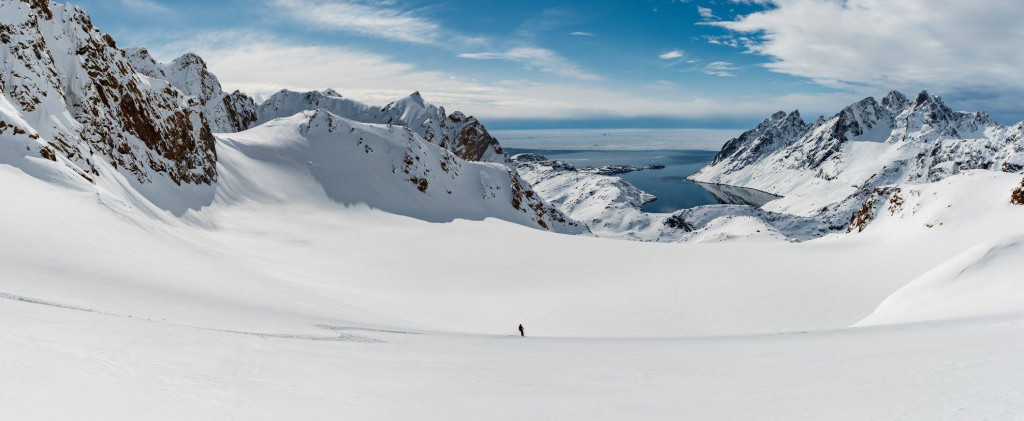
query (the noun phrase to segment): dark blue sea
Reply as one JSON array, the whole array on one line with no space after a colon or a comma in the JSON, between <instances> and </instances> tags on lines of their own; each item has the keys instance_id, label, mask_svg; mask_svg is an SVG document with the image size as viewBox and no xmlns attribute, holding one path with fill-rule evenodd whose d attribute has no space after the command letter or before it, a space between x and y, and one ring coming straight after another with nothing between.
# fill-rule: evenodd
<instances>
[{"instance_id":1,"label":"dark blue sea","mask_svg":"<svg viewBox=\"0 0 1024 421\"><path fill-rule=\"evenodd\" d=\"M643 211L663 213L709 204L744 204L759 206L777 197L754 190L690 182L687 177L712 161L719 147L731 137L736 135L735 131L721 130L543 130L533 131L495 131L509 155L535 153L567 162L579 168L609 165L628 165L640 168L650 165L664 165L663 169L648 169L617 175L635 186L658 197L656 201L643 206Z\"/></svg>"}]
</instances>

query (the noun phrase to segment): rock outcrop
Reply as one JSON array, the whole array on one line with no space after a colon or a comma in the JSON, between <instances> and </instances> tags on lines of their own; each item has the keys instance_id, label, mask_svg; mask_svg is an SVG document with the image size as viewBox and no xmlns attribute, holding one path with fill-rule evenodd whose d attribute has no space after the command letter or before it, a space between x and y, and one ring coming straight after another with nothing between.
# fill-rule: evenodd
<instances>
[{"instance_id":1,"label":"rock outcrop","mask_svg":"<svg viewBox=\"0 0 1024 421\"><path fill-rule=\"evenodd\" d=\"M163 176L178 184L210 184L217 179L214 137L198 102L162 81L138 75L127 57L110 36L98 32L85 12L74 6L41 0L0 2L0 38L3 42L4 67L0 72L3 97L0 103L0 134L5 144L30 156L34 155L64 164L83 177L90 180L100 173L99 159L107 162L128 177L145 184Z\"/></svg>"},{"instance_id":2,"label":"rock outcrop","mask_svg":"<svg viewBox=\"0 0 1024 421\"><path fill-rule=\"evenodd\" d=\"M168 64L159 64L145 48L126 49L126 54L137 71L149 77L164 80L185 94L198 100L212 130L218 133L238 132L250 128L257 119L257 105L252 98L238 91L229 94L224 92L218 78L208 70L206 62L200 56L190 53L185 54Z\"/></svg>"}]
</instances>

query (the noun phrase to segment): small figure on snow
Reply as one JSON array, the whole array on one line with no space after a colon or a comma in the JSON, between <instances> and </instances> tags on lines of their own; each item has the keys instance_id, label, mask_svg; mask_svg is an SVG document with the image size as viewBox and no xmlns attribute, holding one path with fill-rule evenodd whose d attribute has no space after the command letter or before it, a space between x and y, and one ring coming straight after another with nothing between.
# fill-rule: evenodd
<instances>
[{"instance_id":1,"label":"small figure on snow","mask_svg":"<svg viewBox=\"0 0 1024 421\"><path fill-rule=\"evenodd\" d=\"M524 328L522 324L520 324L518 328L520 332L521 336L525 337L525 333Z\"/></svg>"}]
</instances>

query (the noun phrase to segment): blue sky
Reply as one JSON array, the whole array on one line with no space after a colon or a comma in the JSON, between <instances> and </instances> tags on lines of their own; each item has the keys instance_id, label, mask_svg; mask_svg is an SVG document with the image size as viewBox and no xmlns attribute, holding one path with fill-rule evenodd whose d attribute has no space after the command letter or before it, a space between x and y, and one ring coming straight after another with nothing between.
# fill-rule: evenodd
<instances>
[{"instance_id":1,"label":"blue sky","mask_svg":"<svg viewBox=\"0 0 1024 421\"><path fill-rule=\"evenodd\" d=\"M1010 0L990 0L981 7L951 0L908 0L900 3L880 0L686 0L587 1L257 0L77 0L101 30L113 34L122 46L145 46L164 62L190 50L203 56L225 86L262 97L282 88L301 90L333 88L350 97L371 103L384 103L418 89L431 102L479 116L492 128L567 127L748 127L777 109L800 109L808 121L862 98L900 88L910 95L923 88L942 95L956 108L990 110L1002 123L1024 119L1024 108L1016 100L1024 89L1019 73L1023 7Z\"/></svg>"}]
</instances>

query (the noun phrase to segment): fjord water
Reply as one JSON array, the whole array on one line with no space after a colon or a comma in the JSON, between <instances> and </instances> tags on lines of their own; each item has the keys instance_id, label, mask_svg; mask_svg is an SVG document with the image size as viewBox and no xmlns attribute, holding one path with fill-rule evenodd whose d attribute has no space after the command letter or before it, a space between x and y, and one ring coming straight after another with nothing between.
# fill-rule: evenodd
<instances>
[{"instance_id":1,"label":"fjord water","mask_svg":"<svg viewBox=\"0 0 1024 421\"><path fill-rule=\"evenodd\" d=\"M631 184L659 198L647 204L641 210L663 213L709 204L746 204L758 207L777 197L755 190L702 184L690 181L685 178L710 163L723 143L739 133L734 130L653 129L607 130L573 129L569 130L533 130L493 131L510 155L521 153L538 153L548 158L567 162L579 168L609 165L628 165L640 168L650 165L665 165L660 169L646 169L618 175Z\"/></svg>"}]
</instances>

